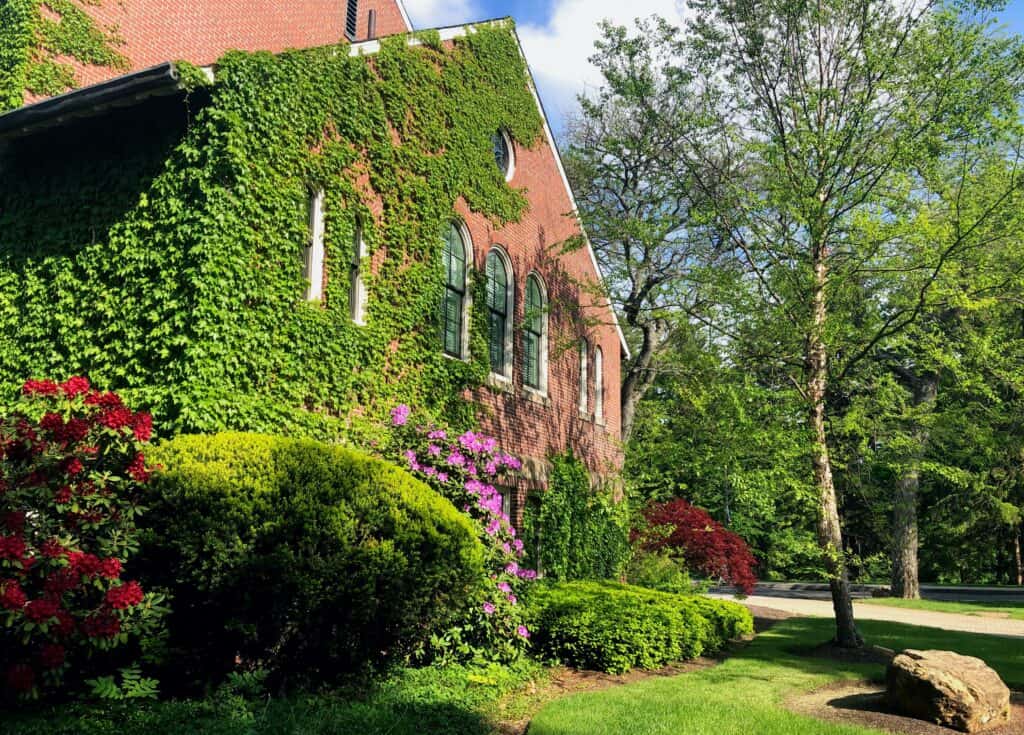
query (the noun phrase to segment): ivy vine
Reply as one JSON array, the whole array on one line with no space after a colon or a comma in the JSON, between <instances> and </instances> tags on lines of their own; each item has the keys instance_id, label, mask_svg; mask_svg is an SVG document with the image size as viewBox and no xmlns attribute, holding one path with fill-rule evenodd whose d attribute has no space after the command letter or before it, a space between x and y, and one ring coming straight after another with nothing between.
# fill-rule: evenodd
<instances>
[{"instance_id":1,"label":"ivy vine","mask_svg":"<svg viewBox=\"0 0 1024 735\"><path fill-rule=\"evenodd\" d=\"M81 5L99 6L101 0L79 0L78 4L72 0L7 0L0 8L0 112L21 106L26 92L43 97L52 96L78 87L74 66L66 58L85 65L94 65L122 71L129 69L128 60L115 49L123 43L115 28L101 28Z\"/></svg>"},{"instance_id":2,"label":"ivy vine","mask_svg":"<svg viewBox=\"0 0 1024 735\"><path fill-rule=\"evenodd\" d=\"M490 136L500 127L524 146L536 145L543 130L520 51L508 25L480 28L448 45L429 33L412 46L406 37L385 39L378 54L352 57L346 45L279 54L231 52L219 61L214 86L195 85L187 106L179 99L160 99L9 146L0 163L0 379L11 386L27 376L86 374L96 383L121 391L131 403L150 409L165 433L242 429L365 442L376 438L373 428L396 402L419 406L455 426L470 423L474 409L462 392L483 383L488 373L483 284L476 275L470 361L453 360L442 355L437 316L442 289L441 238L459 200L498 226L519 219L528 205L523 192L509 187L494 163ZM301 252L307 241L309 192L325 190L326 291L324 304L302 302ZM353 324L348 311L349 271L357 222L368 246L366 327Z\"/></svg>"}]
</instances>

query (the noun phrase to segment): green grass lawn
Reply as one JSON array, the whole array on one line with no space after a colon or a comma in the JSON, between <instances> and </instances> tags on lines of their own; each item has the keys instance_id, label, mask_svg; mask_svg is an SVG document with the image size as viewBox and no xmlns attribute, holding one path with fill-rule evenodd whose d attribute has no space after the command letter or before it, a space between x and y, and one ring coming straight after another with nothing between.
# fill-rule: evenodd
<instances>
[{"instance_id":1,"label":"green grass lawn","mask_svg":"<svg viewBox=\"0 0 1024 735\"><path fill-rule=\"evenodd\" d=\"M842 665L796 653L828 639L834 631L830 619L793 619L780 623L719 666L670 678L651 678L638 683L554 700L558 690L544 686L548 675L536 664L526 663L514 671L499 667L408 670L369 691L302 695L285 699L245 698L229 688L203 700L100 706L77 705L18 715L0 712L3 735L409 735L490 735L497 719L522 719L539 710L529 735L659 734L688 735L861 735L874 731L820 722L787 712L779 705L788 695L812 689L841 678L881 678L883 671L879 665ZM860 625L870 642L890 648L942 648L983 657L1015 688L1024 690L1024 645L1002 638L864 620Z\"/></svg>"},{"instance_id":2,"label":"green grass lawn","mask_svg":"<svg viewBox=\"0 0 1024 735\"><path fill-rule=\"evenodd\" d=\"M866 729L822 722L787 712L780 704L787 696L845 678L882 678L882 665L846 665L795 655L794 650L828 639L834 628L831 620L802 618L784 621L716 668L666 679L652 679L624 687L573 696L547 704L533 720L529 735L586 735L603 731L623 735L751 735L852 735L876 732ZM1001 638L864 620L860 625L870 642L890 648L943 648L981 657L988 661L1012 687L1024 688L1024 645Z\"/></svg>"},{"instance_id":3,"label":"green grass lawn","mask_svg":"<svg viewBox=\"0 0 1024 735\"><path fill-rule=\"evenodd\" d=\"M980 615L996 613L1013 619L1024 620L1024 603L988 602L951 602L928 600L909 600L898 598L872 598L857 601L859 603L874 604L888 606L941 612Z\"/></svg>"}]
</instances>

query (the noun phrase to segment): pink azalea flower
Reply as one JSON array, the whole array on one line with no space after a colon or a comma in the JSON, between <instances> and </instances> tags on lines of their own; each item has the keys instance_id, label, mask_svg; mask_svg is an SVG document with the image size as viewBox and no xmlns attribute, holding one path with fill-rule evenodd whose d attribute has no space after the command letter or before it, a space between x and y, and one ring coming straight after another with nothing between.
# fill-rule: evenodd
<instances>
[{"instance_id":1,"label":"pink azalea flower","mask_svg":"<svg viewBox=\"0 0 1024 735\"><path fill-rule=\"evenodd\" d=\"M517 634L521 637L525 639L529 639L530 635L528 628L524 625L520 625L517 629Z\"/></svg>"},{"instance_id":2,"label":"pink azalea flower","mask_svg":"<svg viewBox=\"0 0 1024 735\"><path fill-rule=\"evenodd\" d=\"M442 440L446 439L447 435L444 430L437 429L432 431L428 434L428 438L432 440Z\"/></svg>"},{"instance_id":3,"label":"pink azalea flower","mask_svg":"<svg viewBox=\"0 0 1024 735\"><path fill-rule=\"evenodd\" d=\"M484 613L488 615L492 615L495 611L495 607L493 603L489 602L485 602L483 605L483 609Z\"/></svg>"},{"instance_id":4,"label":"pink azalea flower","mask_svg":"<svg viewBox=\"0 0 1024 735\"><path fill-rule=\"evenodd\" d=\"M442 450L440 446L434 444L430 444L428 448L428 453L432 456L439 456Z\"/></svg>"},{"instance_id":5,"label":"pink azalea flower","mask_svg":"<svg viewBox=\"0 0 1024 735\"><path fill-rule=\"evenodd\" d=\"M511 593L511 589L510 585L506 582L502 582L497 585L499 590L506 594Z\"/></svg>"},{"instance_id":6,"label":"pink azalea flower","mask_svg":"<svg viewBox=\"0 0 1024 735\"><path fill-rule=\"evenodd\" d=\"M442 472L438 472L436 477L439 482L446 483L449 481L449 474Z\"/></svg>"},{"instance_id":7,"label":"pink azalea flower","mask_svg":"<svg viewBox=\"0 0 1024 735\"><path fill-rule=\"evenodd\" d=\"M507 598L510 604L515 605L517 604L517 597L513 594L509 594Z\"/></svg>"},{"instance_id":8,"label":"pink azalea flower","mask_svg":"<svg viewBox=\"0 0 1024 735\"><path fill-rule=\"evenodd\" d=\"M395 426L402 426L406 424L410 413L410 407L404 404L401 404L392 409L391 413L392 423Z\"/></svg>"}]
</instances>

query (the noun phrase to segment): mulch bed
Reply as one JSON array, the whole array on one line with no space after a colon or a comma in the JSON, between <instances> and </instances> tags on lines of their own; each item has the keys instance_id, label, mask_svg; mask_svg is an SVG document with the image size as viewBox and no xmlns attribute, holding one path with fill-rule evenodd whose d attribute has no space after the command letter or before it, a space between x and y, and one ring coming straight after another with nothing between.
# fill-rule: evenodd
<instances>
[{"instance_id":1,"label":"mulch bed","mask_svg":"<svg viewBox=\"0 0 1024 735\"><path fill-rule=\"evenodd\" d=\"M826 721L855 725L906 735L950 735L959 731L890 712L885 697L884 687L878 684L864 681L854 682L837 682L809 693L790 698L785 705L790 711ZM1011 698L1011 721L1005 725L983 731L987 735L1024 735L1024 694L1014 692Z\"/></svg>"}]
</instances>

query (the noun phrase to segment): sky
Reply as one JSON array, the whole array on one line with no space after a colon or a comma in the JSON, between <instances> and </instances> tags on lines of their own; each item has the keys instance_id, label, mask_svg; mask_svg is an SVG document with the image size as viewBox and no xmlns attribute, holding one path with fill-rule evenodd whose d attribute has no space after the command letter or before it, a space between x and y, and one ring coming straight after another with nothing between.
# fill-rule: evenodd
<instances>
[{"instance_id":1,"label":"sky","mask_svg":"<svg viewBox=\"0 0 1024 735\"><path fill-rule=\"evenodd\" d=\"M587 60L593 52L593 44L598 35L597 23L606 18L618 24L631 25L633 18L659 14L676 23L683 22L684 0L403 0L415 28L430 28L507 16L514 18L546 109L556 132L560 130L565 117L576 108L576 95L599 85L600 77ZM1008 7L997 16L1009 32L1024 34L1024 0L1009 0Z\"/></svg>"}]
</instances>

